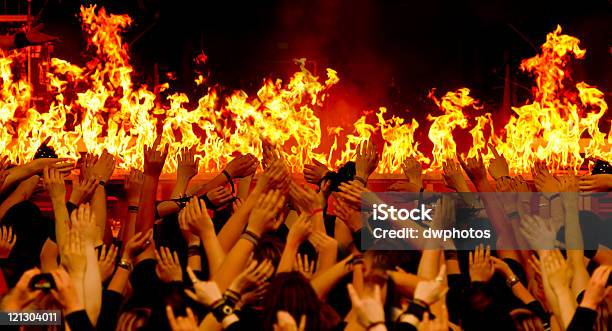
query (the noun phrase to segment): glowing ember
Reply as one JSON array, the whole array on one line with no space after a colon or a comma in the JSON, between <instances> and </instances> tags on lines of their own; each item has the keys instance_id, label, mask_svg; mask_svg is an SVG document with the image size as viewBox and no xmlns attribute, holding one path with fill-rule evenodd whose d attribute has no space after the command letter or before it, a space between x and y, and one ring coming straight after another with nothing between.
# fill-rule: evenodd
<instances>
[{"instance_id":1,"label":"glowing ember","mask_svg":"<svg viewBox=\"0 0 612 331\"><path fill-rule=\"evenodd\" d=\"M587 156L611 160L612 133L606 135L598 129L599 121L607 110L603 92L582 82L574 84L568 74L568 63L573 58L582 59L586 52L578 47L579 39L561 34L561 27L548 35L540 54L523 62L520 68L533 74L536 80L533 102L513 109L515 113L504 127L502 135L496 136L490 114L484 113L467 88L447 93L439 99L429 94L442 113L429 115L428 136L434 146L430 154L420 150L414 134L424 125L413 119L408 121L398 117L385 118L386 108L380 108L376 115L377 122L369 123L365 114L353 124L352 133L340 127L327 127L324 132L334 140L329 151L321 150L322 128L315 111L326 111L324 102L331 86L340 82L336 72L328 68L324 82L304 68L305 59L298 61L299 69L288 82L267 79L254 97L240 90L222 99L212 87L198 101L196 107L186 108L189 100L185 94L175 93L165 97L158 96L168 85L149 87L133 83L128 51L120 35L133 22L127 15L114 15L93 6L81 9L81 16L92 58L83 68L59 59L51 59L48 88L53 98L48 110L27 109L33 88L22 80L15 80L10 66L20 54L16 52L0 56L0 146L13 162L20 163L31 159L38 145L47 138L60 156L76 158L82 150L99 154L105 149L120 158L119 168L141 168L143 146L154 143L157 131L161 132L163 143L169 144L170 150L165 172L173 172L176 167L176 151L195 146L203 171L219 171L236 151L261 156L263 140L267 140L279 147L294 172L298 172L314 158L332 165L339 165L352 159L359 145L379 134L384 140L378 173L399 173L401 162L407 157L415 157L432 169L439 169L444 161L457 157L454 129L466 129L471 135L473 144L467 155L471 157L481 153L486 161L493 156L485 145L492 143L508 160L511 170L524 173L535 160L544 160L554 168L579 167ZM479 114L472 119L463 112L467 108L476 110ZM590 143L581 150L580 137L590 138ZM203 52L194 60L202 65L207 59ZM206 77L198 74L196 84L205 84Z\"/></svg>"}]
</instances>

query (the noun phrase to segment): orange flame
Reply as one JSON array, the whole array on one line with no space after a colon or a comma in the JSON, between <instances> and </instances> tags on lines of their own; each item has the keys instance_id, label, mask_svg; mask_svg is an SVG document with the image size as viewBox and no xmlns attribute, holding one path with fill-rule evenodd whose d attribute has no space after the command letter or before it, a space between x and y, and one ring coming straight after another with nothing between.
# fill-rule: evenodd
<instances>
[{"instance_id":1,"label":"orange flame","mask_svg":"<svg viewBox=\"0 0 612 331\"><path fill-rule=\"evenodd\" d=\"M540 54L522 62L521 68L535 76L534 98L531 103L513 108L515 113L505 125L503 134L496 137L490 113L481 113L472 122L464 112L467 107L482 110L466 88L447 93L438 100L431 91L430 96L441 111L441 115L429 115L428 137L434 145L431 153L424 153L415 137L422 125L414 119L408 120L395 116L385 119L386 108L380 107L375 122L368 122L366 113L354 123L352 128L328 127L324 130L333 142L326 154L321 150L322 130L317 112L326 111L324 103L331 87L340 82L337 73L329 68L323 81L307 70L304 59L296 61L299 69L286 83L268 78L254 96L238 90L226 97L220 97L213 87L198 99L197 106L186 108L190 101L184 93L174 93L164 97L159 95L168 88L167 84L151 88L133 83L128 50L121 37L122 32L133 22L129 16L109 14L103 8L81 7L82 22L92 59L84 66L80 67L60 59L51 59L47 86L52 98L48 109L43 111L28 107L33 88L23 80L14 78L11 66L22 54L15 52L0 55L0 147L13 163L22 163L31 159L38 145L47 138L60 156L76 158L83 149L96 155L106 149L120 159L119 168L142 168L142 148L153 143L158 132L171 151L164 172L172 172L177 168L176 152L182 148L196 147L203 171L219 171L236 151L261 156L263 139L277 145L293 171L298 172L313 158L338 166L352 159L358 147L379 132L383 142L379 173L398 173L405 158L413 156L433 169L440 169L443 161L456 157L455 129L467 129L472 137L472 145L468 152L469 158L481 153L486 163L492 156L485 145L493 142L515 172L527 172L535 160L544 160L554 167L579 167L588 156L611 160L612 131L607 136L598 129L599 122L607 110L603 92L583 82L572 83L568 68L571 58L581 59L586 55L577 38L561 34L561 27L548 35ZM199 74L196 84L204 84L207 78ZM591 138L586 144L579 145L582 137ZM203 53L195 60L204 63L206 59Z\"/></svg>"}]
</instances>

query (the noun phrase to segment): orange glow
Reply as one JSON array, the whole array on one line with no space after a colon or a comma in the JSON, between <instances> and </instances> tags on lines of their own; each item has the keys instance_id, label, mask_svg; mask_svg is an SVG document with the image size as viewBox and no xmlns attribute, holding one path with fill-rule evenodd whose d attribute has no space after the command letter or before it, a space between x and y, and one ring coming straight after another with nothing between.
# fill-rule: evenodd
<instances>
[{"instance_id":1,"label":"orange glow","mask_svg":"<svg viewBox=\"0 0 612 331\"><path fill-rule=\"evenodd\" d=\"M439 100L431 91L430 96L441 112L429 114L427 123L387 115L387 108L380 107L374 120L366 112L350 128L322 127L317 112L334 112L325 106L331 87L340 82L335 70L327 69L325 77L317 77L306 69L304 59L296 61L299 70L287 81L267 79L254 96L240 90L222 98L213 87L197 100L197 106L188 108L189 100L185 93L159 96L169 85L150 87L133 83L129 54L120 34L133 22L129 16L108 14L104 8L81 7L81 19L92 58L83 68L57 58L51 60L47 86L53 98L47 110L28 108L33 88L22 80L15 80L11 67L20 52L10 52L0 56L0 146L13 163L22 163L31 159L38 145L48 137L59 156L77 158L83 150L99 155L105 149L120 159L119 169L142 168L142 147L152 144L158 131L171 150L164 172L171 173L176 169L176 151L195 146L203 172L220 171L235 152L250 153L261 158L263 139L268 140L277 146L294 172L302 171L303 165L317 159L331 166L338 166L354 158L355 150L366 141L381 138L379 173L401 173L401 162L407 157L414 157L432 169L440 169L443 161L457 157L457 144L453 132L460 129L470 133L472 140L467 156L482 154L486 163L492 156L486 145L491 142L507 158L512 172L527 172L535 160L544 160L554 168L579 167L587 156L611 160L612 133L604 134L597 126L607 110L603 92L583 82L574 83L569 76L568 63L572 58L581 59L586 55L577 38L561 34L561 27L549 34L539 54L521 63L521 69L532 74L536 80L532 102L513 108L515 114L504 124L497 125L504 132L495 135L491 114L480 107L467 88L445 93ZM424 151L415 137L419 130L426 132L433 145L432 151ZM321 145L323 132L333 144L326 151ZM195 82L206 87L206 76L198 75ZM202 52L195 60L204 64L208 59ZM590 139L587 145L580 146L580 137ZM473 118L464 112L468 109L475 111Z\"/></svg>"}]
</instances>

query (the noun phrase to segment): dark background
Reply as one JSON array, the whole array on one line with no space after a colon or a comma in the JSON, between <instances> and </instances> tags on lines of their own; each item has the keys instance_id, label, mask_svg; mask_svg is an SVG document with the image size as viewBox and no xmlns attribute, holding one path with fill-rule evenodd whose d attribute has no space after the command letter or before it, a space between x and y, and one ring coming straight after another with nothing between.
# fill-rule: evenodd
<instances>
[{"instance_id":1,"label":"dark background","mask_svg":"<svg viewBox=\"0 0 612 331\"><path fill-rule=\"evenodd\" d=\"M605 0L576 1L522 0L489 1L485 0L454 1L364 0L270 0L248 1L120 0L108 1L34 0L34 13L43 8L40 18L46 25L46 31L61 36L62 42L55 48L55 56L79 63L86 61L82 54L84 44L78 18L78 8L82 3L103 5L112 13L128 13L136 20L124 39L129 43L137 81L151 84L155 62L162 73L175 72L176 80L170 84L177 90L193 91L194 67L193 58L202 50L209 57L206 69L210 71L210 81L231 89L244 89L250 94L256 91L265 77L286 77L296 69L290 60L303 56L313 61L309 66L322 75L326 66L337 70L341 80L333 92L329 107L321 116L324 120L331 113L345 124L352 123L361 111L388 105L392 114L420 118L436 109L426 95L431 88L437 87L439 95L450 89L469 87L489 112L497 113L502 99L505 65L509 64L513 81L513 99L515 105L528 99L532 80L517 69L520 60L534 55L547 34L560 23L565 33L578 37L582 47L587 49L586 59L575 64L574 75L578 81L583 80L606 91L611 91L612 26L611 3ZM501 121L509 114L499 114L495 122Z\"/></svg>"}]
</instances>

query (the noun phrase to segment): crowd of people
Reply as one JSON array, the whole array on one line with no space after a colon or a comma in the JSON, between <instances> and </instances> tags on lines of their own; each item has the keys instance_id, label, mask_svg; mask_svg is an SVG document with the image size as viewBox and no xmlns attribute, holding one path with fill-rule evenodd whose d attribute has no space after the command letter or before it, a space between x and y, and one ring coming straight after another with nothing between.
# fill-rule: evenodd
<instances>
[{"instance_id":1,"label":"crowd of people","mask_svg":"<svg viewBox=\"0 0 612 331\"><path fill-rule=\"evenodd\" d=\"M435 241L424 249L382 251L375 241L366 246L361 239L371 235L361 204L362 193L369 192L368 179L378 166L378 152L372 143L365 143L352 160L338 169L329 169L318 161L304 167L304 181L296 181L274 146L265 143L262 160L248 154L235 157L217 176L203 183L189 183L198 172L197 151L181 150L172 195L158 202L157 188L169 149L158 141L144 150L143 171L131 169L120 191L111 180L117 160L112 154L86 155L77 161L58 158L49 147L43 145L32 161L22 165L9 165L5 158L1 163L0 246L0 311L62 310L61 326L45 326L49 329L90 330L272 330L276 331L313 330L409 330L430 331L453 330L611 330L612 288L609 281L612 270L612 255L606 246L611 233L603 233L599 247L582 248L581 226L585 216L578 203L578 191L609 191L612 187L612 174L580 176L552 174L544 164L534 164L533 183L510 174L505 157L498 155L485 167L480 158L446 162L443 172L447 187L458 192L504 192L513 199L502 203L490 194L483 194L478 202L442 200L431 225L477 222L491 224L498 242L476 243L469 249ZM540 217L524 213L524 192L543 191L551 206L551 218L565 229L561 248L540 246L542 242L559 240L556 229ZM393 184L388 191L424 192L423 167L413 158L403 162L404 179ZM53 208L49 216L31 201L41 182ZM503 249L504 241L524 241L529 249ZM113 233L113 220L121 220L120 233ZM476 211L461 213L459 209L476 209L475 202L483 206ZM526 224L515 231L512 223Z\"/></svg>"}]
</instances>

